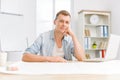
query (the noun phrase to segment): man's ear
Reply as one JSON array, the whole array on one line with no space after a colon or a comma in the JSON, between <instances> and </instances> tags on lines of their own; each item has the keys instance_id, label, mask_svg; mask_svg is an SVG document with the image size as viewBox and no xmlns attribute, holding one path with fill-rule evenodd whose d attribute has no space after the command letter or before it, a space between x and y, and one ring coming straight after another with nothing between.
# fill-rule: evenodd
<instances>
[{"instance_id":1,"label":"man's ear","mask_svg":"<svg viewBox=\"0 0 120 80\"><path fill-rule=\"evenodd\" d=\"M54 26L56 24L56 20L54 20Z\"/></svg>"}]
</instances>

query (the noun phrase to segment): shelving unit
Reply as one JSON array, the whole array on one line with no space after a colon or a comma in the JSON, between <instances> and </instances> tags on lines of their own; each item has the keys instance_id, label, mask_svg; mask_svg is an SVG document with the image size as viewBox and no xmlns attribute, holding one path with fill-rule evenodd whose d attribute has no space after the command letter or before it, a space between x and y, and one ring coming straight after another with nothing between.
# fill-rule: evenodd
<instances>
[{"instance_id":1,"label":"shelving unit","mask_svg":"<svg viewBox=\"0 0 120 80\"><path fill-rule=\"evenodd\" d=\"M107 43L108 45L109 38L111 31L111 12L109 11L104 11L88 10L83 10L79 12L78 11L79 18L79 22L78 35L79 33L78 38L80 41L85 50L86 56L88 58L104 58L105 52L107 48Z\"/></svg>"}]
</instances>

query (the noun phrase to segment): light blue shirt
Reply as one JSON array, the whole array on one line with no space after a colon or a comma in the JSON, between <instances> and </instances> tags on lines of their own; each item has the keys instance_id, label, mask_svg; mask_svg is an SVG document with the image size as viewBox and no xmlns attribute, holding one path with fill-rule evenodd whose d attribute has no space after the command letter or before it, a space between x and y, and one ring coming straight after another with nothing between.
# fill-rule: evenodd
<instances>
[{"instance_id":1,"label":"light blue shirt","mask_svg":"<svg viewBox=\"0 0 120 80\"><path fill-rule=\"evenodd\" d=\"M24 51L29 52L33 54L38 54L42 56L52 56L53 49L55 44L54 31L55 30L51 30L51 31L43 33L40 35L39 36L31 46ZM72 60L72 55L74 55L74 48L72 38L68 35L69 36L64 36L63 41L62 39L62 43L64 54L64 58L67 60Z\"/></svg>"}]
</instances>

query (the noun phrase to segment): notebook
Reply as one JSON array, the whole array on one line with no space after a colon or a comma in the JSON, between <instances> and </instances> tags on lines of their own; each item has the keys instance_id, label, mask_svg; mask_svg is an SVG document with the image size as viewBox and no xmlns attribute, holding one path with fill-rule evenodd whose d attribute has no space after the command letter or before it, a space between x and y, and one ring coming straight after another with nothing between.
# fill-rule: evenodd
<instances>
[{"instance_id":1,"label":"notebook","mask_svg":"<svg viewBox=\"0 0 120 80\"><path fill-rule=\"evenodd\" d=\"M113 34L111 34L110 37L108 44L108 46L105 54L105 58L97 58L89 59L85 59L82 61L95 62L93 61L99 62L104 61L111 60L116 58L119 46L120 42L120 36Z\"/></svg>"}]
</instances>

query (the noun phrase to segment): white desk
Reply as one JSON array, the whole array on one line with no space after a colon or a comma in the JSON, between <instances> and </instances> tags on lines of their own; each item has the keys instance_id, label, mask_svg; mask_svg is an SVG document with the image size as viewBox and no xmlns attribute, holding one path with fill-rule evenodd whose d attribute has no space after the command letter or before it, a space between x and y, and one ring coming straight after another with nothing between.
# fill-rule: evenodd
<instances>
[{"instance_id":1,"label":"white desk","mask_svg":"<svg viewBox=\"0 0 120 80\"><path fill-rule=\"evenodd\" d=\"M0 80L16 80L14 79L20 80L18 79L23 80L34 80L32 79L37 80L43 79L46 80L62 80L60 79L67 80L74 80L72 79L81 80L79 79L84 80L111 80L115 79L116 80L120 80L120 61L118 60L113 60L115 61L102 62L98 63L82 62L75 62L71 63L73 62L67 63L26 63L22 62L16 65L20 66L19 67L19 71L13 72L8 71L0 70L1 74L0 72Z\"/></svg>"}]
</instances>

